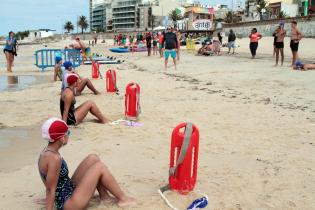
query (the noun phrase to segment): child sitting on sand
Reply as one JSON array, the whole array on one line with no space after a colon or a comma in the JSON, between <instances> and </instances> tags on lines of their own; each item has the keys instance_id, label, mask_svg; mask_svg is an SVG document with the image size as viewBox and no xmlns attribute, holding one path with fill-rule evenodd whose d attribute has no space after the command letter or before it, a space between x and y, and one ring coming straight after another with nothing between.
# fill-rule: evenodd
<instances>
[{"instance_id":1,"label":"child sitting on sand","mask_svg":"<svg viewBox=\"0 0 315 210\"><path fill-rule=\"evenodd\" d=\"M46 188L46 200L45 204L47 210L53 210L55 205L57 210L81 210L86 209L89 203L96 190L99 192L100 201L105 204L116 202L119 207L127 207L136 203L134 198L126 196L111 173L106 166L97 155L91 154L86 157L79 165L70 179L69 172L67 164L58 151L69 142L70 130L65 122L56 118L50 118L42 125L42 135L44 139L48 141L48 145L40 154L38 161L38 168L40 176ZM114 197L110 196L110 192Z\"/></svg>"},{"instance_id":2,"label":"child sitting on sand","mask_svg":"<svg viewBox=\"0 0 315 210\"><path fill-rule=\"evenodd\" d=\"M315 70L315 64L304 64L300 61L298 61L294 64L296 65L292 68L295 70L307 71L308 70Z\"/></svg>"},{"instance_id":3,"label":"child sitting on sand","mask_svg":"<svg viewBox=\"0 0 315 210\"><path fill-rule=\"evenodd\" d=\"M96 95L99 95L100 93L100 92L96 90L92 83L89 79L80 77L79 74L74 71L72 67L72 62L68 61L63 64L63 65L65 68L65 70L63 70L62 83L62 91L69 86L68 85L68 84L65 78L66 78L69 73L76 74L79 78L78 85L75 90L75 94L78 95L80 95L86 86L87 87Z\"/></svg>"},{"instance_id":4,"label":"child sitting on sand","mask_svg":"<svg viewBox=\"0 0 315 210\"><path fill-rule=\"evenodd\" d=\"M90 101L87 101L80 105L79 107L75 108L75 102L76 104L75 95L75 90L78 86L78 83L79 77L75 74L68 73L66 78L64 78L67 82L68 86L64 89L61 95L60 102L60 110L62 118L69 125L77 125L83 121L83 120L89 112L95 116L100 122L104 124L108 122L108 120L101 112L94 102Z\"/></svg>"}]
</instances>

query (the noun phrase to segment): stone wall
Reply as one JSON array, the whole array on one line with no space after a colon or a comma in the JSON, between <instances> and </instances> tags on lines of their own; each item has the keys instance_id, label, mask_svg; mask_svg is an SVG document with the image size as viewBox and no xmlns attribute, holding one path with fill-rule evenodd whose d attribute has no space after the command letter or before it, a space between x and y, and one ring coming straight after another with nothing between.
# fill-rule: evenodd
<instances>
[{"instance_id":1,"label":"stone wall","mask_svg":"<svg viewBox=\"0 0 315 210\"><path fill-rule=\"evenodd\" d=\"M244 37L248 37L252 28L257 28L258 32L259 32L264 36L272 36L273 31L274 31L281 21L285 22L285 30L287 30L287 35L290 36L291 28L291 21L294 20L298 22L298 28L301 30L305 37L315 37L315 17L301 17L299 18L289 18L273 20L261 21L256 21L240 23L232 24L223 24L223 28L222 30L226 33L224 34L228 35L230 29L231 29L236 33L237 37L241 38Z\"/></svg>"}]
</instances>

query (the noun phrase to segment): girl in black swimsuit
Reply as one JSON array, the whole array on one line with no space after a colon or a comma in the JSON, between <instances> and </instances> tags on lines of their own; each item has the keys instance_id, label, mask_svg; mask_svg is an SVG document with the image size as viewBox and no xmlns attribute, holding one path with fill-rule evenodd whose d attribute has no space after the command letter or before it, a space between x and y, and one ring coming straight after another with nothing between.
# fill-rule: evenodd
<instances>
[{"instance_id":1,"label":"girl in black swimsuit","mask_svg":"<svg viewBox=\"0 0 315 210\"><path fill-rule=\"evenodd\" d=\"M69 125L77 125L83 121L83 120L89 112L98 118L99 121L104 124L108 122L108 120L101 112L94 102L90 101L87 101L80 105L79 107L75 108L75 102L76 104L74 90L77 86L77 82L79 78L76 74L68 74L67 78L66 78L68 85L68 87L62 92L60 100L60 109L63 121L64 120Z\"/></svg>"}]
</instances>

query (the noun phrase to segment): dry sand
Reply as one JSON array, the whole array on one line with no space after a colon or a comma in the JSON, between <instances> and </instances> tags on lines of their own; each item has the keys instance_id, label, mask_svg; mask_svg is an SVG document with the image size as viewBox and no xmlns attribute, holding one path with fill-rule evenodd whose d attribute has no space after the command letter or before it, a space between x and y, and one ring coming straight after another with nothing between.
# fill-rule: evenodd
<instances>
[{"instance_id":1,"label":"dry sand","mask_svg":"<svg viewBox=\"0 0 315 210\"><path fill-rule=\"evenodd\" d=\"M249 59L248 39L238 40L238 54L233 56L228 55L208 57L195 56L183 50L177 72L171 67L168 71L163 70L162 60L157 57L146 57L144 53L117 55L119 58L128 60L125 64L111 67L117 69L120 96L105 93L105 80L93 80L94 85L103 92L101 96L96 96L87 90L77 100L77 105L87 100L93 100L110 119L115 120L123 117L124 109L124 91L126 84L132 81L140 83L141 89L141 97L142 113L140 121L145 126L136 128L120 125L112 126L95 123L91 115L80 125L74 128L69 145L62 149L62 153L67 161L71 173L83 158L90 153L97 153L109 167L125 191L140 200L141 204L129 209L168 209L158 194L156 189L167 183L170 143L170 136L173 128L181 122L191 121L200 129L200 146L198 176L196 191L200 190L209 196L209 204L207 209L257 209L261 210L273 209L277 210L298 209L308 210L315 209L314 195L315 191L315 137L315 71L302 72L289 69L291 55L286 41L286 66L275 68L272 56L272 38L264 38L260 43L256 60ZM45 143L40 136L40 125L50 116L59 116L59 98L60 82L52 82L53 71L40 72L34 65L34 51L43 47L37 46L21 46L14 69L15 75L42 75L51 77L51 82L31 86L27 89L15 92L0 92L0 111L1 141L7 141L0 144L0 180L1 185L0 200L0 209L45 209L32 201L45 196L45 190L38 173L37 166L38 155ZM185 209L193 199L199 196L196 192L186 197L168 191L167 196L172 203L180 209ZM301 58L314 61L314 39L303 39L300 48ZM88 209L120 209L115 206L98 205L95 198ZM83 66L78 68L79 73L86 77L91 77L91 66ZM108 45L100 44L92 50L108 56ZM3 65L3 53L0 59L1 75L7 75ZM49 44L49 48L65 46L67 41L61 43ZM104 76L108 66L103 65L101 70Z\"/></svg>"}]
</instances>

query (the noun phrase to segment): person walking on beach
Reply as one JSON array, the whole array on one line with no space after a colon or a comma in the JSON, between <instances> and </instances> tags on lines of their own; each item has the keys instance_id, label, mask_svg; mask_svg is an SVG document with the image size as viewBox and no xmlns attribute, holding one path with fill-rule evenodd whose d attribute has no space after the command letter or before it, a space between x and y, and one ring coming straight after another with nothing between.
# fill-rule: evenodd
<instances>
[{"instance_id":1,"label":"person walking on beach","mask_svg":"<svg viewBox=\"0 0 315 210\"><path fill-rule=\"evenodd\" d=\"M228 36L228 54L230 54L231 48L233 49L233 53L231 54L235 54L235 48L236 48L235 44L236 36L232 29L230 29L230 32Z\"/></svg>"},{"instance_id":2,"label":"person walking on beach","mask_svg":"<svg viewBox=\"0 0 315 210\"><path fill-rule=\"evenodd\" d=\"M86 209L96 190L98 191L101 203L106 204L116 203L121 208L137 204L134 198L128 196L124 193L115 179L105 164L100 159L97 155L93 154L88 155L78 166L70 179L69 174L69 170L66 162L59 152L59 150L69 142L70 134L69 128L65 122L57 118L50 118L42 125L42 136L48 143L48 144L39 155L38 166L40 177L46 189L46 195L45 204L47 210L52 210L56 208L58 210L81 210ZM110 196L110 192L114 197Z\"/></svg>"},{"instance_id":3,"label":"person walking on beach","mask_svg":"<svg viewBox=\"0 0 315 210\"><path fill-rule=\"evenodd\" d=\"M298 53L299 43L303 36L302 32L297 28L297 23L296 21L292 21L291 24L291 37L290 46L292 53L292 60L291 67L293 67L298 58Z\"/></svg>"},{"instance_id":4,"label":"person walking on beach","mask_svg":"<svg viewBox=\"0 0 315 210\"><path fill-rule=\"evenodd\" d=\"M283 66L284 58L284 39L286 35L286 30L284 30L284 23L280 23L280 26L276 31L275 37L277 38L276 41L275 45L276 51L276 62L275 66L278 66L279 56L279 51L281 55L281 66Z\"/></svg>"},{"instance_id":5,"label":"person walking on beach","mask_svg":"<svg viewBox=\"0 0 315 210\"><path fill-rule=\"evenodd\" d=\"M5 55L7 63L7 70L8 72L12 72L12 68L14 60L14 57L16 53L16 46L17 42L15 38L14 37L14 32L10 31L8 36L6 38L6 43L3 51Z\"/></svg>"},{"instance_id":6,"label":"person walking on beach","mask_svg":"<svg viewBox=\"0 0 315 210\"><path fill-rule=\"evenodd\" d=\"M79 76L71 73L67 75L66 79L68 86L62 92L60 100L60 110L62 118L69 125L76 125L80 124L89 112L95 116L100 122L104 124L108 122L108 120L101 112L94 102L90 101L87 101L80 105L79 107L75 108L75 104L76 102L75 97L76 93L75 92L76 88L78 88L78 84Z\"/></svg>"},{"instance_id":7,"label":"person walking on beach","mask_svg":"<svg viewBox=\"0 0 315 210\"><path fill-rule=\"evenodd\" d=\"M175 67L175 71L177 69L176 64L176 52L178 48L178 42L176 34L172 32L172 27L169 26L167 29L167 33L165 33L163 40L163 44L165 48L164 52L165 60L165 70L167 69L168 61L170 55L171 55Z\"/></svg>"},{"instance_id":8,"label":"person walking on beach","mask_svg":"<svg viewBox=\"0 0 315 210\"><path fill-rule=\"evenodd\" d=\"M164 57L163 56L163 55L164 51L163 53L164 45L163 41L164 39L164 32L162 33L163 32L159 32L158 36L159 44L159 50L160 58Z\"/></svg>"},{"instance_id":9,"label":"person walking on beach","mask_svg":"<svg viewBox=\"0 0 315 210\"><path fill-rule=\"evenodd\" d=\"M250 49L252 57L252 59L255 59L256 55L256 53L258 46L258 42L262 37L263 36L259 33L258 33L256 28L254 28L251 30L251 34L249 35L250 41Z\"/></svg>"},{"instance_id":10,"label":"person walking on beach","mask_svg":"<svg viewBox=\"0 0 315 210\"><path fill-rule=\"evenodd\" d=\"M152 37L150 32L147 32L145 39L146 39L146 43L148 54L148 56L151 56L152 44Z\"/></svg>"},{"instance_id":11,"label":"person walking on beach","mask_svg":"<svg viewBox=\"0 0 315 210\"><path fill-rule=\"evenodd\" d=\"M157 46L158 41L157 40L157 36L155 33L153 37L153 43L152 41L153 47L153 55L157 55L158 48L157 50L158 47Z\"/></svg>"},{"instance_id":12,"label":"person walking on beach","mask_svg":"<svg viewBox=\"0 0 315 210\"><path fill-rule=\"evenodd\" d=\"M79 78L78 83L74 90L76 96L81 95L82 91L87 87L96 95L99 95L100 93L94 86L91 81L87 78L83 78L74 71L72 67L73 66L71 62L69 60L62 65L65 67L65 70L62 70L62 91L64 91L69 85L66 78L67 78L68 74L76 74Z\"/></svg>"},{"instance_id":13,"label":"person walking on beach","mask_svg":"<svg viewBox=\"0 0 315 210\"><path fill-rule=\"evenodd\" d=\"M222 41L223 37L222 38L221 32L219 32L217 33L218 39L219 40L221 45L222 45Z\"/></svg>"}]
</instances>

